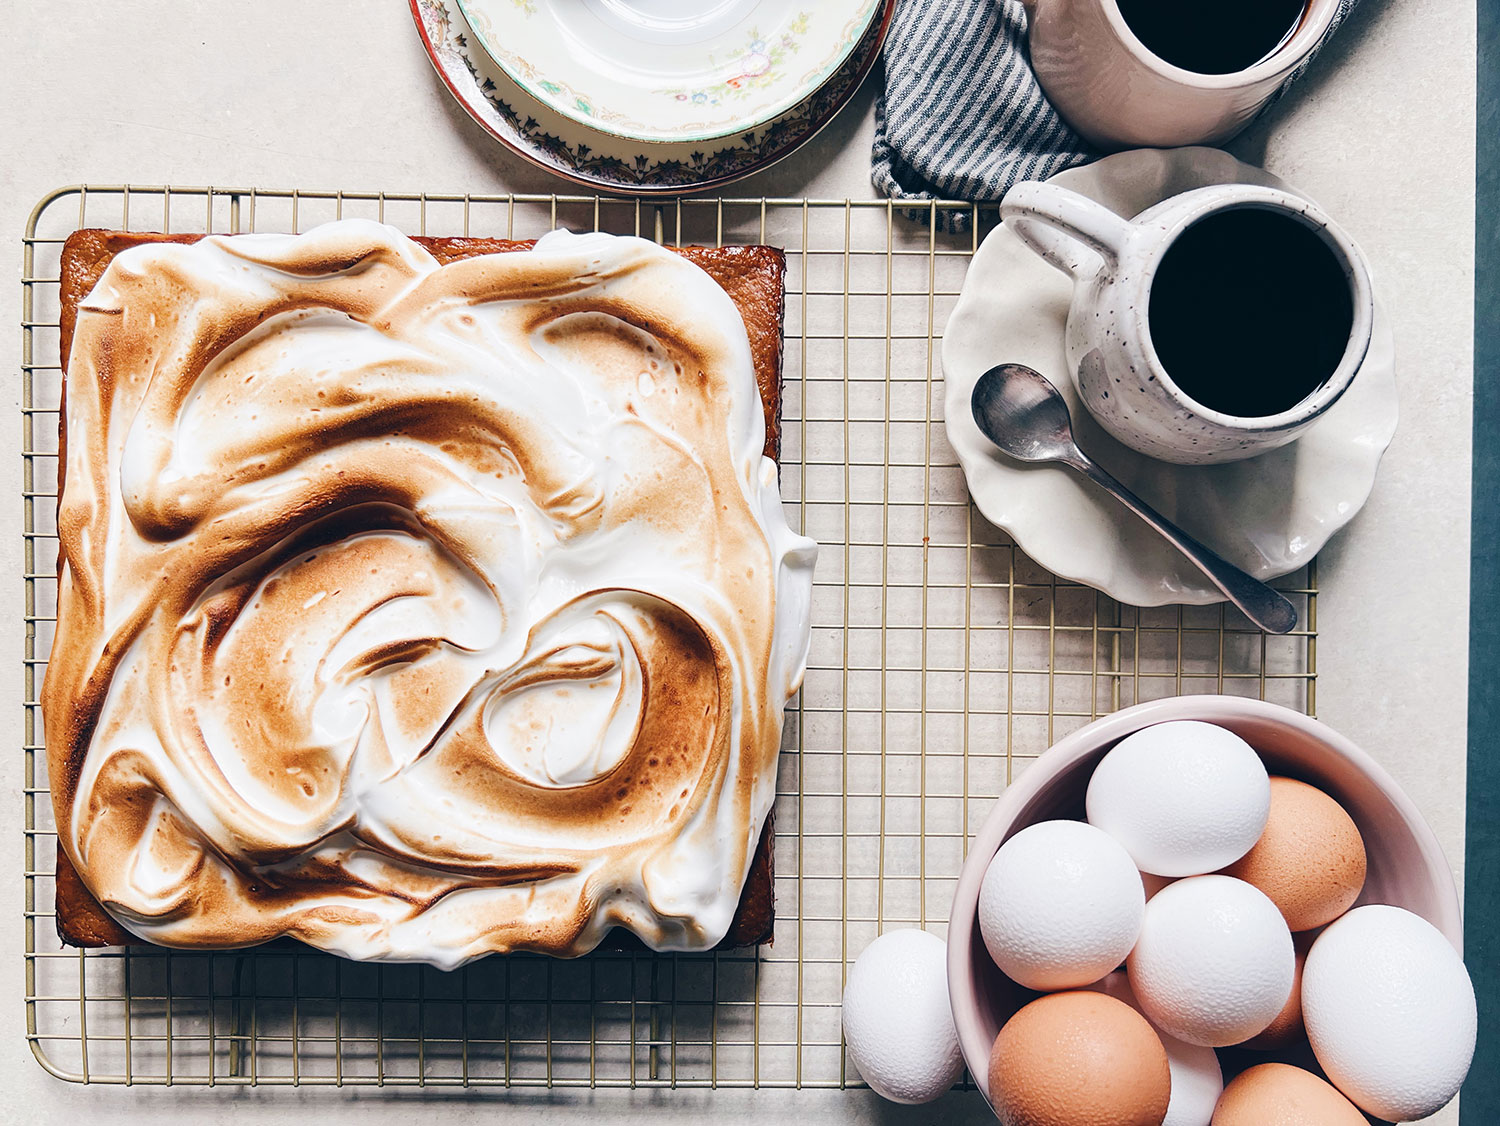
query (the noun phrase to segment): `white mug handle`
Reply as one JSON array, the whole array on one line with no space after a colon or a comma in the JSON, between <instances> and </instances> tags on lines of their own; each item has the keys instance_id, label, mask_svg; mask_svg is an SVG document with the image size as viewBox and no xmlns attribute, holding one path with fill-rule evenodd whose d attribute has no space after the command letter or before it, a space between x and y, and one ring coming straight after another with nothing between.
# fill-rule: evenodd
<instances>
[{"instance_id":1,"label":"white mug handle","mask_svg":"<svg viewBox=\"0 0 1500 1126\"><path fill-rule=\"evenodd\" d=\"M1085 247L1103 259L1106 268L1111 268L1117 263L1131 228L1130 223L1102 205L1078 193L1054 184L1036 181L1026 181L1013 185L1001 204L1001 218L1028 246L1054 267L1076 278L1084 261L1078 252Z\"/></svg>"}]
</instances>

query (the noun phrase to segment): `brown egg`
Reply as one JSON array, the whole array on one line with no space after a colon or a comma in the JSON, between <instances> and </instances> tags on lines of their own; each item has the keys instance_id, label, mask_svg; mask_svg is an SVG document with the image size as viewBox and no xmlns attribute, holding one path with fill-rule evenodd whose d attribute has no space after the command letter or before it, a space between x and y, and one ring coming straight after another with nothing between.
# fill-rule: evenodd
<instances>
[{"instance_id":1,"label":"brown egg","mask_svg":"<svg viewBox=\"0 0 1500 1126\"><path fill-rule=\"evenodd\" d=\"M1148 901L1166 887L1175 882L1176 878L1159 876L1142 871L1141 876L1146 898Z\"/></svg>"},{"instance_id":2,"label":"brown egg","mask_svg":"<svg viewBox=\"0 0 1500 1126\"><path fill-rule=\"evenodd\" d=\"M1294 936L1295 965L1293 986L1287 1002L1281 1011L1266 1029L1243 1044L1245 1048L1260 1050L1271 1050L1285 1047L1305 1035L1301 997L1302 976L1307 954L1318 932L1303 932Z\"/></svg>"},{"instance_id":3,"label":"brown egg","mask_svg":"<svg viewBox=\"0 0 1500 1126\"><path fill-rule=\"evenodd\" d=\"M992 1049L989 1068L990 1100L1003 1126L1162 1126L1170 1098L1170 1073L1165 1049L1151 1026L1134 1009L1113 997L1091 992L1072 991L1043 996L1018 1011L1001 1030Z\"/></svg>"},{"instance_id":4,"label":"brown egg","mask_svg":"<svg viewBox=\"0 0 1500 1126\"><path fill-rule=\"evenodd\" d=\"M1221 871L1259 888L1278 906L1292 931L1302 931L1325 925L1351 908L1360 893L1366 876L1366 856L1361 834L1345 810L1332 798L1308 784L1286 777L1272 777L1269 818L1261 838L1243 858Z\"/></svg>"},{"instance_id":5,"label":"brown egg","mask_svg":"<svg viewBox=\"0 0 1500 1126\"><path fill-rule=\"evenodd\" d=\"M1330 1084L1305 1070L1282 1063L1267 1063L1248 1069L1227 1085L1216 1106L1210 1126L1367 1126L1367 1120L1360 1111Z\"/></svg>"}]
</instances>

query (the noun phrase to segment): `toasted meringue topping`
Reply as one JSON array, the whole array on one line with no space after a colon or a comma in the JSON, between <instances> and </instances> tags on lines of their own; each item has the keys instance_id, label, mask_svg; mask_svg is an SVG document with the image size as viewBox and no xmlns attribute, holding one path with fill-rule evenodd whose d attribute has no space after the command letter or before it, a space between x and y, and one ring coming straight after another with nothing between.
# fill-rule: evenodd
<instances>
[{"instance_id":1,"label":"toasted meringue topping","mask_svg":"<svg viewBox=\"0 0 1500 1126\"><path fill-rule=\"evenodd\" d=\"M80 309L69 362L58 625L43 695L59 840L91 891L129 931L167 946L240 946L286 935L350 956L456 965L486 952L525 949L580 955L620 924L657 949L706 949L726 934L773 795L783 710L805 667L814 547L785 524L743 322L731 299L699 268L645 240L552 232L531 250L438 263L392 227L343 220L298 236L254 235L135 247L118 255Z\"/></svg>"}]
</instances>

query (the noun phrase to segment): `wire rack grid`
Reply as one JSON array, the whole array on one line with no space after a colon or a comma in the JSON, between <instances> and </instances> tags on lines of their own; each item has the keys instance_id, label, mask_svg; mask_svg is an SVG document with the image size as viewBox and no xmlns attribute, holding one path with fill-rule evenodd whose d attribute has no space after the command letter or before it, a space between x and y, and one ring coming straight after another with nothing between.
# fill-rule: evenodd
<instances>
[{"instance_id":1,"label":"wire rack grid","mask_svg":"<svg viewBox=\"0 0 1500 1126\"><path fill-rule=\"evenodd\" d=\"M38 203L23 238L22 402L25 613L24 699L25 975L27 1035L38 1061L57 1077L85 1083L475 1087L841 1087L861 1082L841 1043L838 1006L847 969L865 944L887 928L921 925L941 934L967 842L1005 786L1054 740L1097 717L1138 701L1196 691L1242 693L1315 710L1316 576L1310 569L1279 583L1298 604L1305 629L1272 639L1224 607L1134 609L1044 572L974 510L943 428L941 374L935 348L985 224L966 204L929 203L924 224L882 202L696 198L655 204L590 197L439 195L74 185ZM55 840L38 698L55 622L59 251L69 231L86 226L177 232L293 231L352 214L376 218L413 233L531 237L557 226L637 234L671 244L757 242L785 247L788 259L782 481L790 521L823 545L815 578L811 659L804 688L788 711L775 814L776 941L756 949L689 955L602 951L570 963L532 956L491 957L449 974L424 967L351 963L286 941L247 951L183 952L145 946L76 951L58 943L53 909ZM943 235L939 212L969 210L969 235Z\"/></svg>"}]
</instances>

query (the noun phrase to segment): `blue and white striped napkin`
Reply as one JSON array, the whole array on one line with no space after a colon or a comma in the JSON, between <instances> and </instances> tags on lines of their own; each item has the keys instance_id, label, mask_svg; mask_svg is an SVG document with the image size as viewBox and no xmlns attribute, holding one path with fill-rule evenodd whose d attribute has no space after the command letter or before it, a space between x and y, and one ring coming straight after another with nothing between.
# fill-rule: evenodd
<instances>
[{"instance_id":1,"label":"blue and white striped napkin","mask_svg":"<svg viewBox=\"0 0 1500 1126\"><path fill-rule=\"evenodd\" d=\"M871 179L881 194L900 200L952 199L996 204L1014 182L1042 178L1103 155L1080 138L1063 120L1044 95L1030 67L1026 36L1027 16L1020 0L899 0L883 50L885 87L877 103ZM1343 21L1357 0L1340 0L1334 28ZM967 212L948 212L949 216L966 222ZM1288 81L1293 81L1307 68L1305 63Z\"/></svg>"}]
</instances>

